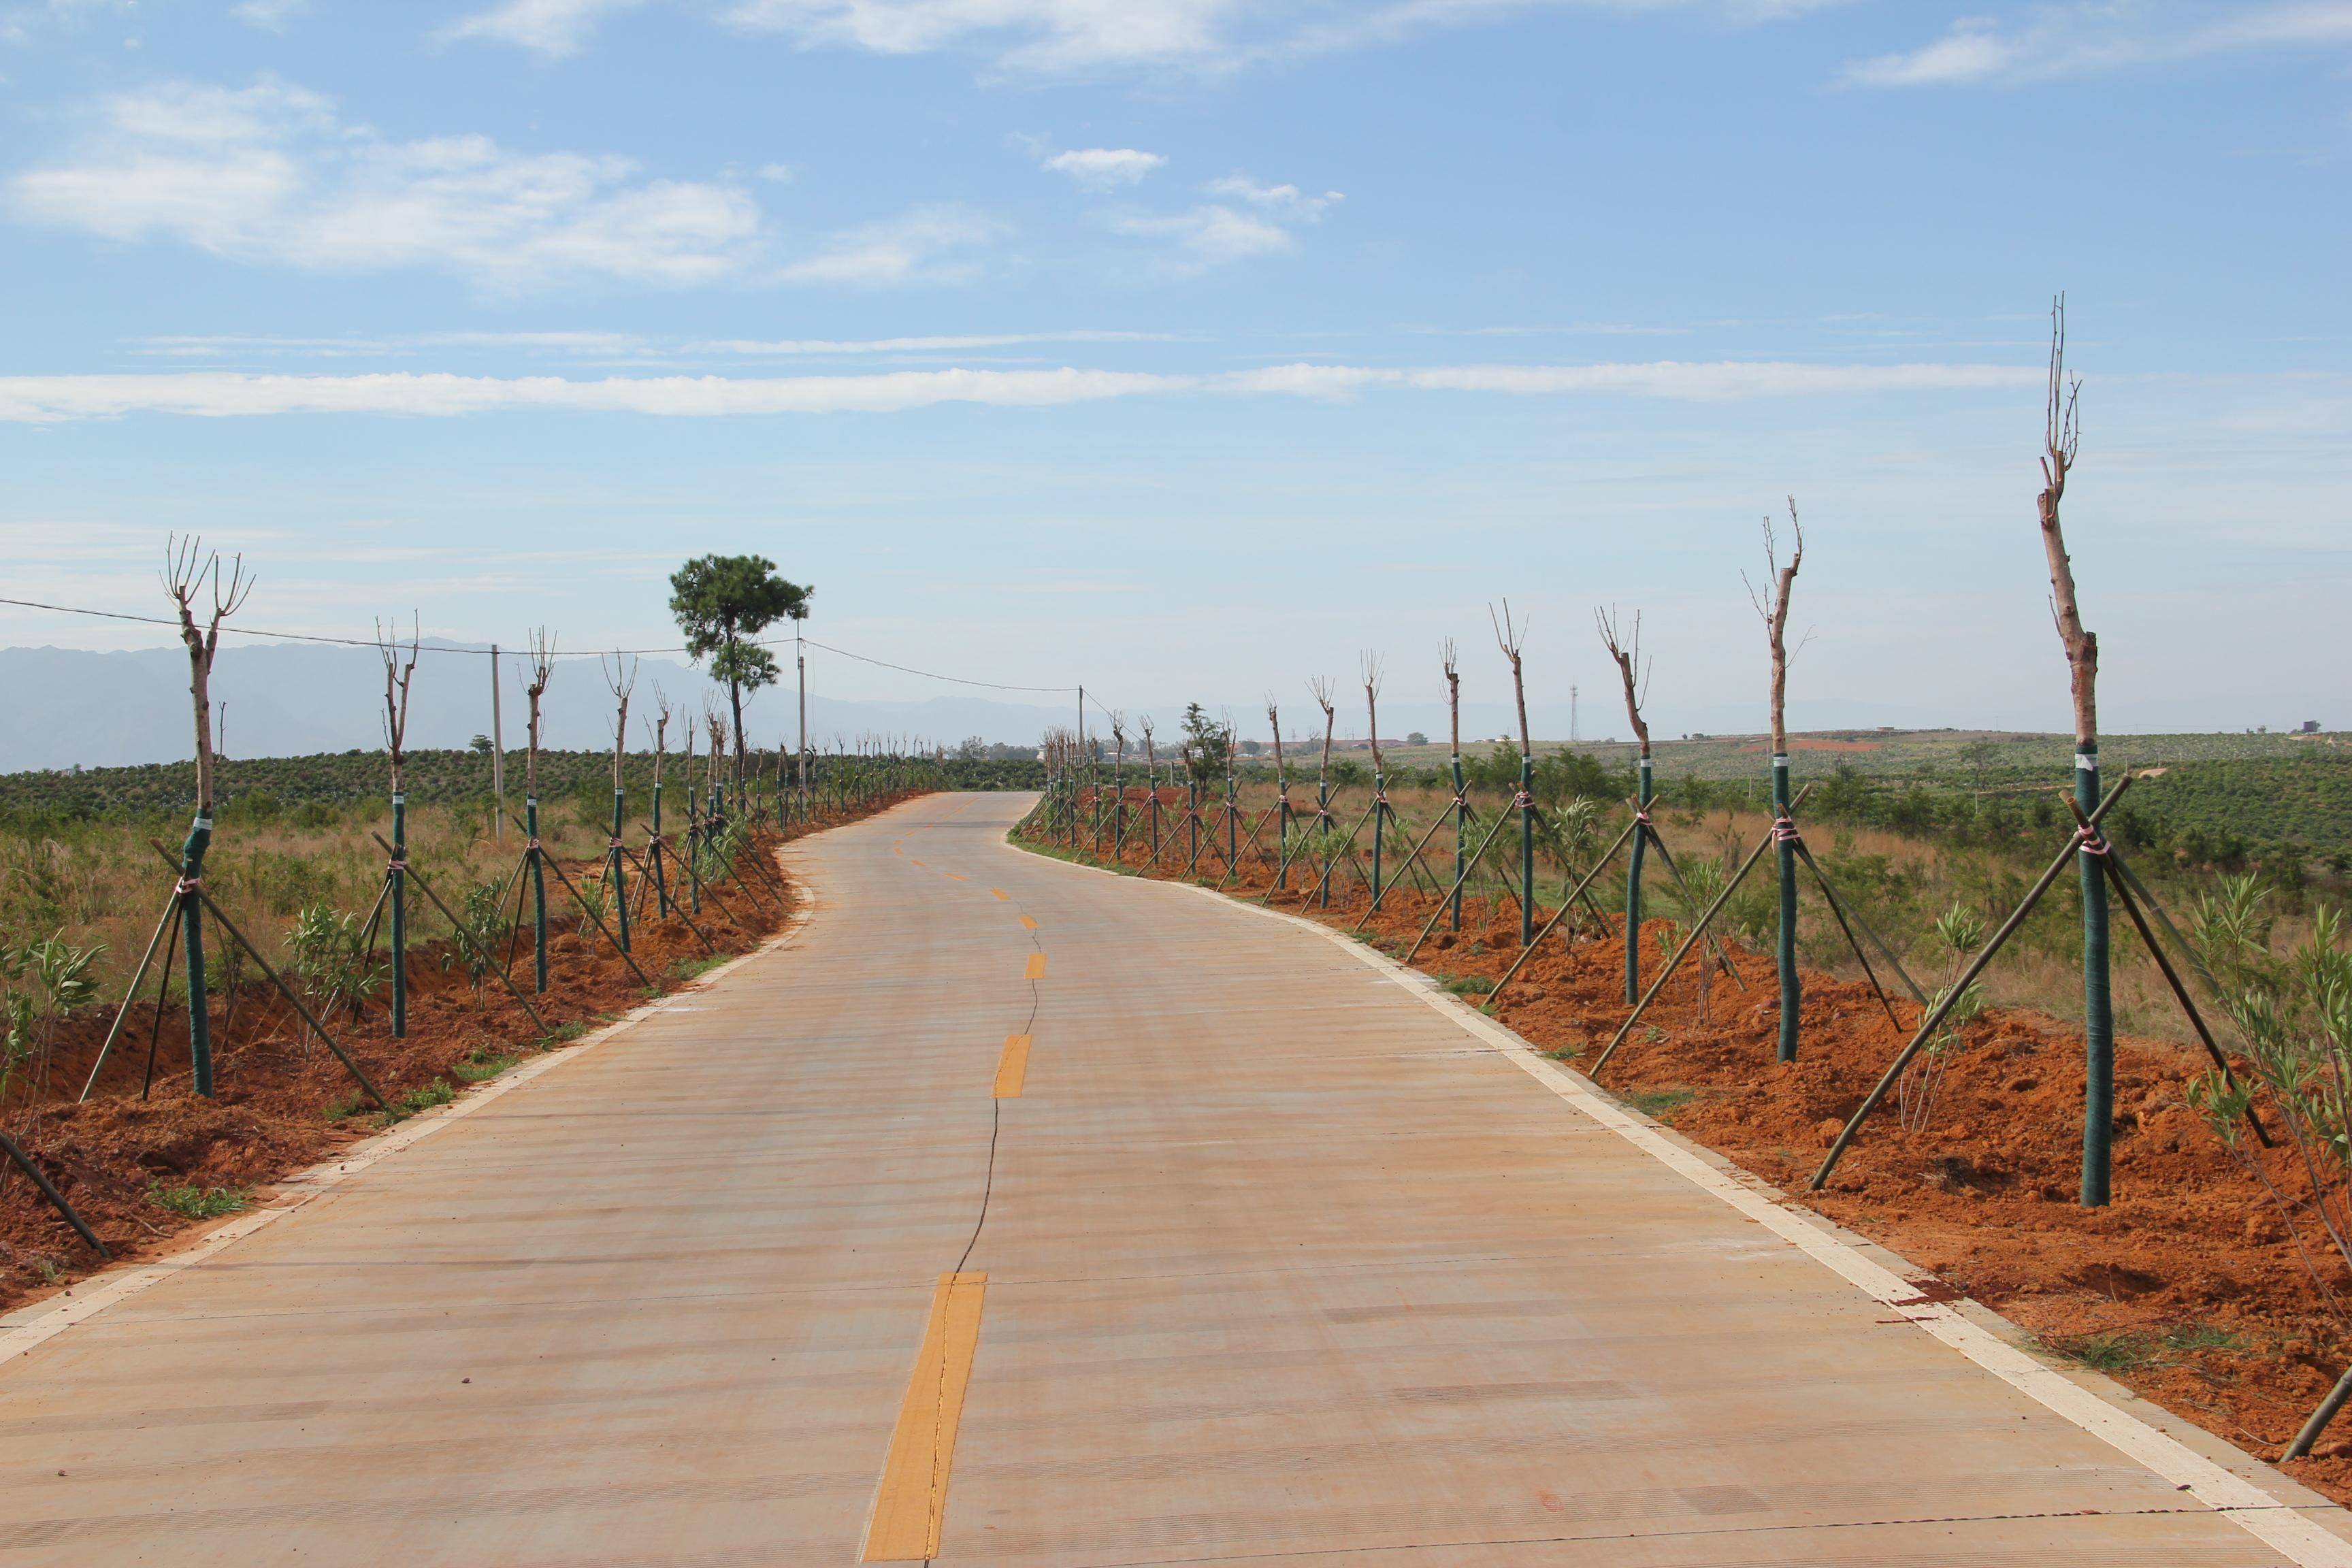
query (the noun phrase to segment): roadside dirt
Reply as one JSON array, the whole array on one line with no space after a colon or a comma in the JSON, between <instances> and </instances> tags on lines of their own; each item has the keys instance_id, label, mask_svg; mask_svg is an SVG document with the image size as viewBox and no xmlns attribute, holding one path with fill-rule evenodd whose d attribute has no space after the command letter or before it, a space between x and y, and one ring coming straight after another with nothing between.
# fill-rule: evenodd
<instances>
[{"instance_id":1,"label":"roadside dirt","mask_svg":"<svg viewBox=\"0 0 2352 1568\"><path fill-rule=\"evenodd\" d=\"M251 973L233 998L212 999L216 1095L206 1100L192 1094L184 1004L168 1010L158 1030L152 1000L134 1004L90 1099L76 1102L115 1015L111 1005L70 1019L48 1065L48 1098L38 1106L11 1105L5 1124L121 1263L167 1252L220 1219L182 1214L163 1201L215 1193L240 1205L267 1200L271 1184L389 1124L348 1073L259 975ZM633 925L630 955L660 989L651 991L550 878L551 987L535 994L527 927L509 973L552 1032L545 1038L493 976L478 997L446 939L411 945L407 1037L393 1039L383 994L354 1022L347 1011L321 1021L396 1108L423 1110L530 1055L579 1036L660 994L679 989L714 961L750 950L782 926L800 893L775 867L774 847L814 828L797 825L784 835L761 830L756 850L776 881L722 882L692 921L646 920ZM0 1160L0 1311L70 1285L104 1267L23 1175ZM443 924L429 908L412 913L412 929L431 931ZM153 1040L152 1086L142 1094ZM584 868L565 865L576 885Z\"/></svg>"},{"instance_id":2,"label":"roadside dirt","mask_svg":"<svg viewBox=\"0 0 2352 1568\"><path fill-rule=\"evenodd\" d=\"M1928 1289L1950 1289L1992 1306L2053 1349L2093 1365L2168 1409L2265 1458L2274 1459L2352 1357L2352 1337L2322 1292L2352 1303L2352 1279L2312 1226L2298 1244L2261 1184L2185 1101L2185 1086L2209 1065L2201 1051L2148 1038L2118 1040L2112 1203L2096 1210L2078 1205L2084 1071L2082 1037L2045 1014L1990 1008L1965 1030L1922 1128L1905 1132L1891 1098L1850 1148L1822 1193L1805 1190L1830 1142L1917 1026L1921 1009L1898 991L1891 1016L1869 984L1804 973L1801 1059L1777 1063L1778 983L1772 957L1732 946L1737 982L1717 971L1701 1015L1694 964L1688 960L1599 1077L1606 1089L1805 1204L1923 1266ZM1509 1027L1573 1068L1588 1069L1626 1016L1622 921L1587 919L1581 933L1549 937L1490 1009ZM1443 918L1412 962L1477 1004L1520 952L1517 904L1469 900L1458 933ZM2352 1504L2352 1418L2286 1470L2335 1500ZM1436 900L1392 890L1362 931L1398 957L1419 938ZM1342 875L1327 908L1295 890L1274 895L1271 906L1354 930L1370 903L1368 888ZM2289 1149L2263 1156L2271 1178L2292 1202L2311 1190ZM1270 885L1272 867L1248 852L1225 892L1255 898ZM1663 963L1654 921L1642 933L1643 985ZM1209 883L1224 875L1223 864L1204 851ZM1130 845L1128 864L1142 870L1147 852Z\"/></svg>"}]
</instances>

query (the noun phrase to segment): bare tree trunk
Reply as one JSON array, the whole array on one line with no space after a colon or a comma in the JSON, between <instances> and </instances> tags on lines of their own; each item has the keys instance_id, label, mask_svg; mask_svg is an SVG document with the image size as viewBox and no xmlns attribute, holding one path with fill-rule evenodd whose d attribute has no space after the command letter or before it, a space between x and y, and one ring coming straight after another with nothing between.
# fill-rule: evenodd
<instances>
[{"instance_id":1,"label":"bare tree trunk","mask_svg":"<svg viewBox=\"0 0 2352 1568\"><path fill-rule=\"evenodd\" d=\"M1790 817L1790 769L1785 722L1785 699L1788 656L1785 636L1793 584L1801 563L1804 538L1792 496L1789 502L1793 535L1793 554L1785 567L1779 566L1773 529L1769 518L1764 526L1768 572L1774 584L1769 604L1750 593L1767 626L1771 663L1770 710L1772 792L1778 854L1780 917L1777 954L1780 995L1778 1059L1792 1063L1798 1055L1801 997L1796 954L1798 908L1796 852L1797 836Z\"/></svg>"}]
</instances>

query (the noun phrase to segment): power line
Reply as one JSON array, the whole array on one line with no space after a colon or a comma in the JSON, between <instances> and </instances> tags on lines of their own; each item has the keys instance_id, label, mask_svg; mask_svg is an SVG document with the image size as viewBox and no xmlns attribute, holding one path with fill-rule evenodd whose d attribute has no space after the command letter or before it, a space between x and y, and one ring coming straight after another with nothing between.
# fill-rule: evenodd
<instances>
[{"instance_id":1,"label":"power line","mask_svg":"<svg viewBox=\"0 0 2352 1568\"><path fill-rule=\"evenodd\" d=\"M1024 686L944 675L884 660L805 638L806 645L857 661L935 680L998 690L1062 694L1077 689L1048 686ZM61 614L163 626L177 631L180 624L174 619L0 596L0 604ZM220 627L224 633L261 639L378 649L384 645L379 640L278 631L225 624ZM552 657L565 658L689 655L689 649L680 647L560 650ZM485 655L495 651L492 645L465 646L440 643L417 646L421 652ZM793 646L793 638L751 639L753 646L773 648Z\"/></svg>"}]
</instances>

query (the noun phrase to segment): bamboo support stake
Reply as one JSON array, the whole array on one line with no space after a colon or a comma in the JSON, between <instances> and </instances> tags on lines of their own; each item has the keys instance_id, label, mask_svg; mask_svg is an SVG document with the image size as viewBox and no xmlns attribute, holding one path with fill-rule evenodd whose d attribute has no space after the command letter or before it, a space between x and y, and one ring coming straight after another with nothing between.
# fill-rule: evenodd
<instances>
[{"instance_id":1,"label":"bamboo support stake","mask_svg":"<svg viewBox=\"0 0 2352 1568\"><path fill-rule=\"evenodd\" d=\"M484 953L485 966L489 972L496 973L513 999L522 1007L542 1037L551 1032L544 1020L503 967L488 961L490 955ZM456 931L464 931L464 925L431 888L422 874L412 869L411 874L420 890ZM392 847L378 836L371 834L388 854Z\"/></svg>"},{"instance_id":2,"label":"bamboo support stake","mask_svg":"<svg viewBox=\"0 0 2352 1568\"><path fill-rule=\"evenodd\" d=\"M1458 870L1470 825L1465 774L1461 752L1460 686L1457 647L1453 638L1447 637L1442 644L1442 667L1448 691L1450 762L1453 788L1454 861ZM1450 898L1451 927L1457 932L1462 927L1461 889L1457 882Z\"/></svg>"},{"instance_id":3,"label":"bamboo support stake","mask_svg":"<svg viewBox=\"0 0 2352 1568\"><path fill-rule=\"evenodd\" d=\"M112 1255L46 1174L14 1139L4 1131L0 1131L0 1149L29 1177L45 1199L52 1205L86 1244L102 1259L111 1260Z\"/></svg>"},{"instance_id":4,"label":"bamboo support stake","mask_svg":"<svg viewBox=\"0 0 2352 1568\"><path fill-rule=\"evenodd\" d=\"M1775 833L1768 830L1666 962L1655 979L1652 982L1587 1074L1596 1078L1666 984L1686 952L1696 942L1763 855L1774 844ZM1801 792L1789 808L1793 811L1804 799Z\"/></svg>"},{"instance_id":5,"label":"bamboo support stake","mask_svg":"<svg viewBox=\"0 0 2352 1568\"><path fill-rule=\"evenodd\" d=\"M2080 826L2089 834L2085 851L2099 854L2115 893L2212 1061L2231 1089L2237 1087L2233 1069L2208 1026L2184 983L2163 949L2134 893L2119 854L2112 843L2092 830L2078 802L2067 802ZM2275 1146L2250 1102L2245 1111L2249 1126L2263 1148ZM2100 846L2095 852L2089 849L2090 842Z\"/></svg>"},{"instance_id":6,"label":"bamboo support stake","mask_svg":"<svg viewBox=\"0 0 2352 1568\"><path fill-rule=\"evenodd\" d=\"M1808 1184L1811 1190L1820 1190L1860 1128L1947 1016L2063 871L2069 860L2082 855L2086 827L2080 826L2030 890L2024 900L1995 932L1957 981L1944 990L1943 1000L1927 1011L1920 1026L1846 1123ZM2094 833L2133 781L2127 773L2086 816L2087 831Z\"/></svg>"},{"instance_id":7,"label":"bamboo support stake","mask_svg":"<svg viewBox=\"0 0 2352 1568\"><path fill-rule=\"evenodd\" d=\"M202 911L208 911L224 932L252 959L268 981L377 1104L389 1114L392 1108L363 1070L350 1057L254 944L242 932L207 892L199 888L196 894ZM151 838L151 847L168 864L174 860L170 851Z\"/></svg>"},{"instance_id":8,"label":"bamboo support stake","mask_svg":"<svg viewBox=\"0 0 2352 1568\"><path fill-rule=\"evenodd\" d=\"M1576 895L1584 893L1632 837L1635 836L1640 826L1637 822L1631 821L1571 892L1563 896L1559 908L1537 933L1534 941L1523 945L1520 953L1488 994L1488 1003L1505 988L1534 953L1543 939L1574 906Z\"/></svg>"},{"instance_id":9,"label":"bamboo support stake","mask_svg":"<svg viewBox=\"0 0 2352 1568\"><path fill-rule=\"evenodd\" d=\"M176 891L167 900L145 951L126 990L124 1000L118 1007L79 1100L87 1100L128 1016L130 1007L159 948L165 942L165 934L180 907Z\"/></svg>"}]
</instances>

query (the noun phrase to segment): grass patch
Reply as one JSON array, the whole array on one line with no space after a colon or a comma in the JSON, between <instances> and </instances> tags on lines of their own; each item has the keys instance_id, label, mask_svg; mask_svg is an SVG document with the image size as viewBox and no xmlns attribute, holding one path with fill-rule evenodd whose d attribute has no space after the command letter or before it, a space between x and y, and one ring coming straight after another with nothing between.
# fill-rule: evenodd
<instances>
[{"instance_id":1,"label":"grass patch","mask_svg":"<svg viewBox=\"0 0 2352 1568\"><path fill-rule=\"evenodd\" d=\"M585 1021L574 1020L557 1026L547 1038L551 1042L561 1044L577 1040L589 1032L590 1026Z\"/></svg>"},{"instance_id":2,"label":"grass patch","mask_svg":"<svg viewBox=\"0 0 2352 1568\"><path fill-rule=\"evenodd\" d=\"M520 1056L487 1054L478 1047L467 1058L453 1065L451 1073L465 1083L479 1083L498 1076L520 1059Z\"/></svg>"},{"instance_id":3,"label":"grass patch","mask_svg":"<svg viewBox=\"0 0 2352 1568\"><path fill-rule=\"evenodd\" d=\"M237 1213L248 1206L248 1197L245 1190L233 1188L205 1188L194 1184L165 1185L159 1181L150 1183L148 1197L158 1206L186 1218L200 1220Z\"/></svg>"},{"instance_id":4,"label":"grass patch","mask_svg":"<svg viewBox=\"0 0 2352 1568\"><path fill-rule=\"evenodd\" d=\"M2246 1345L2242 1335L2210 1323L2175 1325L2163 1335L2166 1349L2180 1352L2242 1350Z\"/></svg>"},{"instance_id":5,"label":"grass patch","mask_svg":"<svg viewBox=\"0 0 2352 1568\"><path fill-rule=\"evenodd\" d=\"M728 961L724 955L709 955L705 957L682 959L672 965L672 973L681 980L694 980Z\"/></svg>"},{"instance_id":6,"label":"grass patch","mask_svg":"<svg viewBox=\"0 0 2352 1568\"><path fill-rule=\"evenodd\" d=\"M2053 1348L2080 1363L2105 1373L2126 1373L2140 1368L2157 1358L2158 1345L2145 1334L2126 1331L2081 1336L2055 1342Z\"/></svg>"},{"instance_id":7,"label":"grass patch","mask_svg":"<svg viewBox=\"0 0 2352 1568\"><path fill-rule=\"evenodd\" d=\"M1686 1088L1648 1090L1632 1090L1622 1093L1621 1098L1630 1106L1646 1115L1663 1121L1670 1119L1670 1114L1696 1098L1696 1089Z\"/></svg>"},{"instance_id":8,"label":"grass patch","mask_svg":"<svg viewBox=\"0 0 2352 1568\"><path fill-rule=\"evenodd\" d=\"M354 1089L333 1101L324 1112L329 1121L340 1121L372 1109L374 1103L363 1090Z\"/></svg>"},{"instance_id":9,"label":"grass patch","mask_svg":"<svg viewBox=\"0 0 2352 1568\"><path fill-rule=\"evenodd\" d=\"M1457 994L1484 995L1492 993L1495 988L1495 981L1484 976L1469 975L1448 979L1444 984L1445 990Z\"/></svg>"},{"instance_id":10,"label":"grass patch","mask_svg":"<svg viewBox=\"0 0 2352 1568\"><path fill-rule=\"evenodd\" d=\"M392 1121L404 1120L431 1108L447 1103L455 1098L456 1090L451 1084L436 1079L432 1082L397 1096L392 1100Z\"/></svg>"}]
</instances>

